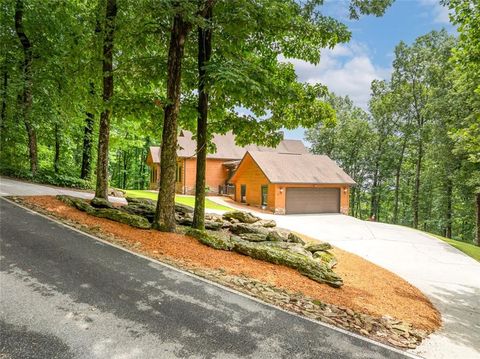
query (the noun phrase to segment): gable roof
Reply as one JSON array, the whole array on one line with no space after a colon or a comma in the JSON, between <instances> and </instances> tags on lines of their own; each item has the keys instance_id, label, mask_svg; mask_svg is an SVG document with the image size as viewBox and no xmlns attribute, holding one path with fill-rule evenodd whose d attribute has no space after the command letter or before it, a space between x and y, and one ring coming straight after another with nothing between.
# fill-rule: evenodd
<instances>
[{"instance_id":1,"label":"gable roof","mask_svg":"<svg viewBox=\"0 0 480 359\"><path fill-rule=\"evenodd\" d=\"M302 154L282 153L270 153L255 151L248 151L244 158L249 154L271 183L300 184L343 184L352 185L356 184L354 180L339 167L335 162L325 155L315 155L307 153ZM237 172L241 167L243 163L240 163ZM235 180L235 173L232 179Z\"/></svg>"},{"instance_id":2,"label":"gable roof","mask_svg":"<svg viewBox=\"0 0 480 359\"><path fill-rule=\"evenodd\" d=\"M212 141L216 146L216 153L207 153L207 158L215 159L234 160L241 160L247 151L272 152L297 153L307 153L308 151L301 140L282 140L279 145L275 148L253 145L248 145L244 147L238 146L235 142L235 136L231 131L224 135L215 134ZM178 136L177 140L178 144L177 157L196 157L196 141L190 131L182 131L184 136ZM160 146L150 146L150 154L153 163L160 163Z\"/></svg>"}]
</instances>

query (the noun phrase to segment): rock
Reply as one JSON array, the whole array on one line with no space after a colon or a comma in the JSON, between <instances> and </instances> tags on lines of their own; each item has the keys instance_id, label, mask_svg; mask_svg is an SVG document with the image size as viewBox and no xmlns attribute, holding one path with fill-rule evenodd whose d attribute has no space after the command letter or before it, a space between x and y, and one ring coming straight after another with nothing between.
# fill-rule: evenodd
<instances>
[{"instance_id":1,"label":"rock","mask_svg":"<svg viewBox=\"0 0 480 359\"><path fill-rule=\"evenodd\" d=\"M136 215L127 213L119 209L99 208L94 211L93 215L97 217L110 219L111 220L122 223L127 224L133 227L144 229L150 228L150 222L146 218Z\"/></svg>"},{"instance_id":2,"label":"rock","mask_svg":"<svg viewBox=\"0 0 480 359\"><path fill-rule=\"evenodd\" d=\"M313 253L313 258L317 259L322 263L326 265L327 267L332 268L337 264L337 260L333 254L327 251L318 251Z\"/></svg>"},{"instance_id":3,"label":"rock","mask_svg":"<svg viewBox=\"0 0 480 359\"><path fill-rule=\"evenodd\" d=\"M175 212L184 213L184 214L193 213L194 211L195 210L191 207L183 204L177 203L175 203Z\"/></svg>"},{"instance_id":4,"label":"rock","mask_svg":"<svg viewBox=\"0 0 480 359\"><path fill-rule=\"evenodd\" d=\"M63 195L58 195L55 197L68 205L69 205L76 208L81 211L88 212L86 213L92 214L95 210L95 208L93 207L84 200L83 199L71 196Z\"/></svg>"},{"instance_id":5,"label":"rock","mask_svg":"<svg viewBox=\"0 0 480 359\"><path fill-rule=\"evenodd\" d=\"M329 243L325 242L314 242L307 244L304 248L310 252L325 251L331 249L332 249L332 247Z\"/></svg>"},{"instance_id":6,"label":"rock","mask_svg":"<svg viewBox=\"0 0 480 359\"><path fill-rule=\"evenodd\" d=\"M288 236L288 240L289 242L298 243L304 245L305 243L305 241L300 237L292 232L290 232Z\"/></svg>"},{"instance_id":7,"label":"rock","mask_svg":"<svg viewBox=\"0 0 480 359\"><path fill-rule=\"evenodd\" d=\"M222 228L223 223L221 222L214 221L210 220L205 220L205 228L207 229L214 230L218 230L221 228Z\"/></svg>"},{"instance_id":8,"label":"rock","mask_svg":"<svg viewBox=\"0 0 480 359\"><path fill-rule=\"evenodd\" d=\"M260 242L265 241L267 240L267 236L257 233L242 233L244 234L240 234L239 237L244 240L252 242Z\"/></svg>"},{"instance_id":9,"label":"rock","mask_svg":"<svg viewBox=\"0 0 480 359\"><path fill-rule=\"evenodd\" d=\"M190 226L188 227L192 226L193 222L193 218L191 217L183 216L177 213L175 213L175 218L177 223L181 225Z\"/></svg>"},{"instance_id":10,"label":"rock","mask_svg":"<svg viewBox=\"0 0 480 359\"><path fill-rule=\"evenodd\" d=\"M276 227L276 222L273 220L266 220L262 219L258 221L253 224L267 228L272 228Z\"/></svg>"},{"instance_id":11,"label":"rock","mask_svg":"<svg viewBox=\"0 0 480 359\"><path fill-rule=\"evenodd\" d=\"M114 188L110 188L108 191L108 195L111 196L121 198L123 198L125 194L125 192L119 189Z\"/></svg>"},{"instance_id":12,"label":"rock","mask_svg":"<svg viewBox=\"0 0 480 359\"><path fill-rule=\"evenodd\" d=\"M281 264L296 269L302 274L319 283L326 283L334 287L339 287L343 285L342 279L328 267L309 258L302 255L261 243L256 243L245 241L234 241L233 250L256 259L258 259L277 264Z\"/></svg>"},{"instance_id":13,"label":"rock","mask_svg":"<svg viewBox=\"0 0 480 359\"><path fill-rule=\"evenodd\" d=\"M100 198L94 197L91 201L91 206L95 207L96 208L113 208L113 206L108 200Z\"/></svg>"},{"instance_id":14,"label":"rock","mask_svg":"<svg viewBox=\"0 0 480 359\"><path fill-rule=\"evenodd\" d=\"M223 219L227 220L231 220L233 219L237 220L242 223L252 224L260 220L260 218L255 216L252 214L248 212L238 211L231 211L233 212L228 212L224 214L223 215Z\"/></svg>"},{"instance_id":15,"label":"rock","mask_svg":"<svg viewBox=\"0 0 480 359\"><path fill-rule=\"evenodd\" d=\"M277 242L288 242L288 238L289 232L280 230L276 229L278 230L273 230L268 233L267 239L268 241Z\"/></svg>"},{"instance_id":16,"label":"rock","mask_svg":"<svg viewBox=\"0 0 480 359\"><path fill-rule=\"evenodd\" d=\"M212 213L206 213L205 216L205 220L207 220L222 223L224 222L221 215Z\"/></svg>"},{"instance_id":17,"label":"rock","mask_svg":"<svg viewBox=\"0 0 480 359\"><path fill-rule=\"evenodd\" d=\"M265 237L269 234L269 230L263 227L251 225L251 224L240 223L236 223L231 225L230 230L233 233L239 235L245 233L254 233L258 234L265 235Z\"/></svg>"},{"instance_id":18,"label":"rock","mask_svg":"<svg viewBox=\"0 0 480 359\"><path fill-rule=\"evenodd\" d=\"M290 251L290 252L300 254L310 258L313 258L312 253L304 249L303 246L297 243L281 242L265 242L264 245L272 246L275 247Z\"/></svg>"},{"instance_id":19,"label":"rock","mask_svg":"<svg viewBox=\"0 0 480 359\"><path fill-rule=\"evenodd\" d=\"M155 206L145 203L129 203L128 205L120 207L120 209L128 213L138 215L144 217L151 223L153 222L155 214L156 208Z\"/></svg>"},{"instance_id":20,"label":"rock","mask_svg":"<svg viewBox=\"0 0 480 359\"><path fill-rule=\"evenodd\" d=\"M78 209L96 217L105 218L115 221L133 226L133 227L145 229L150 228L150 223L146 218L136 215L128 213L120 209L112 208L95 208L82 199L77 198L69 196L57 196L57 198L68 204L73 206Z\"/></svg>"},{"instance_id":21,"label":"rock","mask_svg":"<svg viewBox=\"0 0 480 359\"><path fill-rule=\"evenodd\" d=\"M225 250L229 251L233 248L233 244L227 236L222 234L218 232L213 233L192 228L189 228L186 233L186 234L195 238L200 242L210 247L221 250Z\"/></svg>"},{"instance_id":22,"label":"rock","mask_svg":"<svg viewBox=\"0 0 480 359\"><path fill-rule=\"evenodd\" d=\"M157 201L150 199L146 198L128 197L128 196L125 198L128 204L144 204L156 207Z\"/></svg>"}]
</instances>

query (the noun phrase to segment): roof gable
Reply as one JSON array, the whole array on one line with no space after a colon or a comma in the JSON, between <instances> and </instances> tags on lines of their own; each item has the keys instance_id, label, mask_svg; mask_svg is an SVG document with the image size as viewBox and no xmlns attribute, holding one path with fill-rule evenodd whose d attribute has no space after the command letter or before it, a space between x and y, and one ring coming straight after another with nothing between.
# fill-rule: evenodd
<instances>
[{"instance_id":1,"label":"roof gable","mask_svg":"<svg viewBox=\"0 0 480 359\"><path fill-rule=\"evenodd\" d=\"M270 153L255 151L249 151L248 153L271 183L322 184L343 184L354 185L355 181L347 174L333 161L329 157L324 155L281 153ZM236 175L231 179L234 181ZM238 169L242 166L241 162Z\"/></svg>"}]
</instances>

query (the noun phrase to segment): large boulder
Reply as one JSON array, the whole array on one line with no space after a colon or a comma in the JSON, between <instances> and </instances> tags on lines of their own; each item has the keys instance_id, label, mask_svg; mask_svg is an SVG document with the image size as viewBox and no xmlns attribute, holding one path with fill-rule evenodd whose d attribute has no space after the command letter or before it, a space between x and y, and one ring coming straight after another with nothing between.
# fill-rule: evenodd
<instances>
[{"instance_id":1,"label":"large boulder","mask_svg":"<svg viewBox=\"0 0 480 359\"><path fill-rule=\"evenodd\" d=\"M183 204L177 203L175 203L175 212L186 214L192 214L194 211L195 210L191 207Z\"/></svg>"},{"instance_id":2,"label":"large boulder","mask_svg":"<svg viewBox=\"0 0 480 359\"><path fill-rule=\"evenodd\" d=\"M326 283L331 286L335 287L339 287L343 285L343 280L329 268L321 263L300 254L290 252L290 251L260 243L256 243L240 240L233 241L233 250L256 259L267 261L272 263L284 265L296 269L302 274L315 281L322 283Z\"/></svg>"},{"instance_id":3,"label":"large boulder","mask_svg":"<svg viewBox=\"0 0 480 359\"><path fill-rule=\"evenodd\" d=\"M95 211L95 208L93 207L84 200L80 198L75 197L66 195L57 195L56 198L60 200L66 204L75 208L81 211L91 214Z\"/></svg>"},{"instance_id":4,"label":"large boulder","mask_svg":"<svg viewBox=\"0 0 480 359\"><path fill-rule=\"evenodd\" d=\"M269 230L263 227L251 225L252 224L240 223L236 223L231 225L230 230L233 233L238 235L246 233L253 233L258 234L265 235L265 237L269 234Z\"/></svg>"},{"instance_id":5,"label":"large boulder","mask_svg":"<svg viewBox=\"0 0 480 359\"><path fill-rule=\"evenodd\" d=\"M150 222L146 218L136 215L127 213L118 209L100 208L101 209L96 209L93 215L97 217L110 219L117 222L129 225L133 227L144 229L150 228Z\"/></svg>"},{"instance_id":6,"label":"large boulder","mask_svg":"<svg viewBox=\"0 0 480 359\"><path fill-rule=\"evenodd\" d=\"M108 200L101 198L94 197L90 202L93 207L98 208L113 208L113 206Z\"/></svg>"},{"instance_id":7,"label":"large boulder","mask_svg":"<svg viewBox=\"0 0 480 359\"><path fill-rule=\"evenodd\" d=\"M313 258L313 256L311 252L305 250L301 244L288 242L264 242L262 244L287 250L293 253L301 254L302 255L309 258Z\"/></svg>"},{"instance_id":8,"label":"large boulder","mask_svg":"<svg viewBox=\"0 0 480 359\"><path fill-rule=\"evenodd\" d=\"M252 242L260 242L265 241L267 240L267 236L263 234L257 233L243 233L238 236L242 239L245 240Z\"/></svg>"},{"instance_id":9,"label":"large boulder","mask_svg":"<svg viewBox=\"0 0 480 359\"><path fill-rule=\"evenodd\" d=\"M229 237L224 234L219 232L203 231L193 228L189 228L186 232L186 234L195 238L200 242L210 247L221 250L225 250L229 251L233 248L233 244Z\"/></svg>"},{"instance_id":10,"label":"large boulder","mask_svg":"<svg viewBox=\"0 0 480 359\"><path fill-rule=\"evenodd\" d=\"M268 241L277 242L287 242L289 233L288 231L276 229L277 230L273 230L268 233L267 238Z\"/></svg>"},{"instance_id":11,"label":"large boulder","mask_svg":"<svg viewBox=\"0 0 480 359\"><path fill-rule=\"evenodd\" d=\"M150 199L146 198L128 197L128 196L125 198L128 204L143 204L152 206L156 207L157 201Z\"/></svg>"},{"instance_id":12,"label":"large boulder","mask_svg":"<svg viewBox=\"0 0 480 359\"><path fill-rule=\"evenodd\" d=\"M288 242L297 243L303 245L305 244L305 241L299 236L292 232L291 231L288 235Z\"/></svg>"},{"instance_id":13,"label":"large boulder","mask_svg":"<svg viewBox=\"0 0 480 359\"><path fill-rule=\"evenodd\" d=\"M152 205L145 203L128 203L130 204L120 207L120 209L128 213L141 216L146 218L150 223L152 223L154 219L156 208L154 205Z\"/></svg>"},{"instance_id":14,"label":"large boulder","mask_svg":"<svg viewBox=\"0 0 480 359\"><path fill-rule=\"evenodd\" d=\"M254 223L255 225L260 226L267 228L271 228L276 227L276 223L275 220L268 220L262 219Z\"/></svg>"},{"instance_id":15,"label":"large boulder","mask_svg":"<svg viewBox=\"0 0 480 359\"><path fill-rule=\"evenodd\" d=\"M314 258L328 267L328 268L332 268L337 264L337 260L333 254L327 251L318 251L313 253L313 258Z\"/></svg>"},{"instance_id":16,"label":"large boulder","mask_svg":"<svg viewBox=\"0 0 480 359\"><path fill-rule=\"evenodd\" d=\"M248 212L238 211L231 211L233 212L228 212L224 214L223 215L223 219L228 220L236 220L242 223L252 224L260 220L260 218Z\"/></svg>"},{"instance_id":17,"label":"large boulder","mask_svg":"<svg viewBox=\"0 0 480 359\"><path fill-rule=\"evenodd\" d=\"M323 251L326 251L332 248L332 247L329 243L325 242L313 242L308 244L303 248L311 252Z\"/></svg>"}]
</instances>

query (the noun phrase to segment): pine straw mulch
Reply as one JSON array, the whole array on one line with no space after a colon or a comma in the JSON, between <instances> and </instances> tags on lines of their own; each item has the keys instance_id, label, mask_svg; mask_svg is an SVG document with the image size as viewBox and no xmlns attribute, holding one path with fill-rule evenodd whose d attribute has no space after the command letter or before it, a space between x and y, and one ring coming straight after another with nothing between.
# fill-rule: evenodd
<instances>
[{"instance_id":1,"label":"pine straw mulch","mask_svg":"<svg viewBox=\"0 0 480 359\"><path fill-rule=\"evenodd\" d=\"M300 293L319 301L377 317L388 316L411 324L416 328L430 333L441 327L441 318L439 313L426 296L419 290L398 276L360 257L337 248L332 250L338 261L335 271L344 279L344 285L339 289L320 284L303 276L294 269L261 261L233 252L215 250L200 243L194 238L179 234L166 233L153 230L141 230L106 219L94 217L69 206L52 196L31 196L27 197L16 197L15 200L29 207L73 224L113 242L160 260L165 260L169 263L178 263L183 268L197 268L203 270L219 270L229 275L246 277L294 293Z\"/></svg>"}]
</instances>

